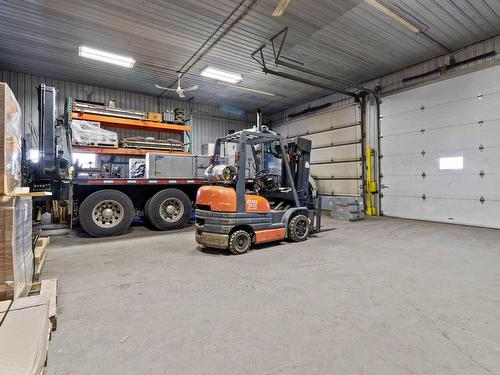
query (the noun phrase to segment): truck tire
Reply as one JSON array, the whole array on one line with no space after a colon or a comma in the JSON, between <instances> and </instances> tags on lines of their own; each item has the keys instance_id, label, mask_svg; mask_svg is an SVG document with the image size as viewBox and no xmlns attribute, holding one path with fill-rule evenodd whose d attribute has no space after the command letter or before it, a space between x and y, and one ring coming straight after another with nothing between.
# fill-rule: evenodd
<instances>
[{"instance_id":1,"label":"truck tire","mask_svg":"<svg viewBox=\"0 0 500 375\"><path fill-rule=\"evenodd\" d=\"M289 222L288 227L288 235L289 239L295 242L298 242L306 240L309 234L310 227L310 223L308 218L304 215L299 215L294 216Z\"/></svg>"},{"instance_id":2,"label":"truck tire","mask_svg":"<svg viewBox=\"0 0 500 375\"><path fill-rule=\"evenodd\" d=\"M120 191L110 189L106 189L90 194L81 204L79 210L79 220L81 225L85 232L94 237L101 237L116 236L124 233L129 227L133 220L135 212L133 204L130 198Z\"/></svg>"},{"instance_id":3,"label":"truck tire","mask_svg":"<svg viewBox=\"0 0 500 375\"><path fill-rule=\"evenodd\" d=\"M148 217L147 212L149 204L151 200L151 198L149 198L146 202L144 206L144 222L145 220L146 224L151 225L151 224Z\"/></svg>"},{"instance_id":4,"label":"truck tire","mask_svg":"<svg viewBox=\"0 0 500 375\"><path fill-rule=\"evenodd\" d=\"M150 198L145 208L145 214L147 221L159 230L165 230L179 228L185 225L188 221L191 215L192 209L192 204L190 199L185 193L178 189L165 189L160 191Z\"/></svg>"},{"instance_id":5,"label":"truck tire","mask_svg":"<svg viewBox=\"0 0 500 375\"><path fill-rule=\"evenodd\" d=\"M246 253L250 248L252 244L252 240L251 236L247 231L243 230L238 230L231 234L229 239L229 243L228 248L232 254L238 255Z\"/></svg>"}]
</instances>

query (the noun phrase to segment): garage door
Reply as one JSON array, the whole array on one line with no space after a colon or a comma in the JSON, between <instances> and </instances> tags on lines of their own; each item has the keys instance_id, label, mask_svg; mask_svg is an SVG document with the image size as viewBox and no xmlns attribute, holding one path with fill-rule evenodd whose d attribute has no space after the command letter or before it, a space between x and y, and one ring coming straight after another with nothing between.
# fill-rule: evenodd
<instances>
[{"instance_id":1,"label":"garage door","mask_svg":"<svg viewBox=\"0 0 500 375\"><path fill-rule=\"evenodd\" d=\"M363 172L362 165L362 153L361 142L362 136L360 107L356 104L291 121L285 125L272 128L286 138L298 136L302 136L311 140L313 149L311 156L311 174L318 182L319 190L322 195L348 195L357 196L361 195L362 177Z\"/></svg>"},{"instance_id":2,"label":"garage door","mask_svg":"<svg viewBox=\"0 0 500 375\"><path fill-rule=\"evenodd\" d=\"M382 210L384 215L407 218L500 228L500 118L500 67L497 66L445 80L383 98L381 109L381 136Z\"/></svg>"}]
</instances>

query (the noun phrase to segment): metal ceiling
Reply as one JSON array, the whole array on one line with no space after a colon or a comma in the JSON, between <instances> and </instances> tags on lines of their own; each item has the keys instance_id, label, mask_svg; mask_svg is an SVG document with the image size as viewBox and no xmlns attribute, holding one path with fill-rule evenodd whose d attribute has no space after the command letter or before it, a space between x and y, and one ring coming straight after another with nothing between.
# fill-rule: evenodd
<instances>
[{"instance_id":1,"label":"metal ceiling","mask_svg":"<svg viewBox=\"0 0 500 375\"><path fill-rule=\"evenodd\" d=\"M172 0L168 1L104 0L71 1L57 0L1 0L0 8L0 67L7 70L27 72L50 77L149 94L160 95L162 91L154 87L154 83L169 84L175 81L176 73L242 0ZM250 58L250 54L285 26L290 28L283 52L284 56L303 62L307 68L357 83L363 82L445 53L444 49L427 37L413 33L361 0L292 0L282 17L270 16L278 0L261 0L231 32L185 75L183 82L185 86L200 84L200 89L193 93L195 101L208 104L228 105L248 111L260 107L268 114L330 93L329 91L262 74L257 63ZM500 34L500 1L494 0L380 0L426 29L425 33L452 51L488 38ZM199 76L199 72L208 65L242 74L246 86L280 95L271 97L218 85L211 80ZM132 70L77 57L80 44L133 57L138 61ZM176 95L167 92L167 97Z\"/></svg>"}]
</instances>

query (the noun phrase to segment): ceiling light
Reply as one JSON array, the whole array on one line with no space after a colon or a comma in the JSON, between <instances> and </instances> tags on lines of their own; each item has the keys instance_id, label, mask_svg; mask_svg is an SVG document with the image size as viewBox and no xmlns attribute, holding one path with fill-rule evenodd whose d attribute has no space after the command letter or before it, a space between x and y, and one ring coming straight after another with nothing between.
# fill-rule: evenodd
<instances>
[{"instance_id":1,"label":"ceiling light","mask_svg":"<svg viewBox=\"0 0 500 375\"><path fill-rule=\"evenodd\" d=\"M96 60L117 65L123 66L128 68L132 68L135 64L135 60L131 58L102 51L91 48L84 46L79 46L79 56Z\"/></svg>"},{"instance_id":2,"label":"ceiling light","mask_svg":"<svg viewBox=\"0 0 500 375\"><path fill-rule=\"evenodd\" d=\"M397 14L384 5L380 3L376 0L365 0L365 2L379 11L389 17L396 21L411 31L415 33L418 33L422 31L419 28L412 24L408 21Z\"/></svg>"},{"instance_id":3,"label":"ceiling light","mask_svg":"<svg viewBox=\"0 0 500 375\"><path fill-rule=\"evenodd\" d=\"M278 95L273 93L262 91L260 90L247 87L236 84L226 83L227 82L216 81L217 84L225 86L242 90L252 92L259 94L270 96L276 96Z\"/></svg>"},{"instance_id":4,"label":"ceiling light","mask_svg":"<svg viewBox=\"0 0 500 375\"><path fill-rule=\"evenodd\" d=\"M201 71L200 75L204 77L216 79L216 80L230 83L235 84L241 82L243 78L240 74L236 73L229 72L221 70L211 67L207 67Z\"/></svg>"},{"instance_id":5,"label":"ceiling light","mask_svg":"<svg viewBox=\"0 0 500 375\"><path fill-rule=\"evenodd\" d=\"M290 0L280 0L278 4L272 14L272 16L277 17L281 16L284 12L289 3Z\"/></svg>"}]
</instances>

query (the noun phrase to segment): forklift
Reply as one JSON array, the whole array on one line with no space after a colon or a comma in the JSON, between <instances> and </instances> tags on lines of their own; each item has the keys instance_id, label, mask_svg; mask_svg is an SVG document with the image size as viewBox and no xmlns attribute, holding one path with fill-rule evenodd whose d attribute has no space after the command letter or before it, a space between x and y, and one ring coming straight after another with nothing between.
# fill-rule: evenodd
<instances>
[{"instance_id":1,"label":"forklift","mask_svg":"<svg viewBox=\"0 0 500 375\"><path fill-rule=\"evenodd\" d=\"M246 253L255 244L279 241L287 239L296 242L305 241L311 233L319 232L321 225L321 202L314 181L309 175L310 165L311 141L301 137L286 140L282 140L280 136L260 124L260 113L258 113L257 125L253 128L232 133L216 140L214 153L211 164L204 174L210 184L199 188L196 199L196 241L203 246L211 248L226 249L237 255ZM236 149L230 157L226 156L227 144ZM247 169L252 169L256 172L251 176ZM248 163L254 168L246 168Z\"/></svg>"}]
</instances>

